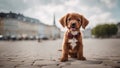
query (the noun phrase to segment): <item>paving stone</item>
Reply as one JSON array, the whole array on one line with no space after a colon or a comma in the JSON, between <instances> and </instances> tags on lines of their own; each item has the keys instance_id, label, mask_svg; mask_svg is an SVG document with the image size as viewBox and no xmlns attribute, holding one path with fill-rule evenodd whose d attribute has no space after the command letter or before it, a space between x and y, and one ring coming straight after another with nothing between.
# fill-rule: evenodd
<instances>
[{"instance_id":1,"label":"paving stone","mask_svg":"<svg viewBox=\"0 0 120 68\"><path fill-rule=\"evenodd\" d=\"M14 68L14 66L12 65L2 65L4 66L0 66L0 68Z\"/></svg>"},{"instance_id":2,"label":"paving stone","mask_svg":"<svg viewBox=\"0 0 120 68\"><path fill-rule=\"evenodd\" d=\"M110 60L117 61L119 60L120 62L120 56L115 56L117 57L113 56L115 57L110 57Z\"/></svg>"},{"instance_id":3,"label":"paving stone","mask_svg":"<svg viewBox=\"0 0 120 68\"><path fill-rule=\"evenodd\" d=\"M78 64L73 64L75 65L71 65L63 67L61 68L113 68L109 66L104 66L100 64L94 64L96 65L88 64L80 64L82 65Z\"/></svg>"},{"instance_id":4,"label":"paving stone","mask_svg":"<svg viewBox=\"0 0 120 68\"><path fill-rule=\"evenodd\" d=\"M52 65L48 66L44 66L41 68L59 68L59 67L55 65Z\"/></svg>"},{"instance_id":5,"label":"paving stone","mask_svg":"<svg viewBox=\"0 0 120 68\"><path fill-rule=\"evenodd\" d=\"M107 66L118 67L120 68L120 64L114 61L108 60L107 61L103 61L103 64Z\"/></svg>"},{"instance_id":6,"label":"paving stone","mask_svg":"<svg viewBox=\"0 0 120 68\"><path fill-rule=\"evenodd\" d=\"M85 53L86 57L89 57L86 59L91 59L86 61L81 61L71 58L68 59L70 60L66 62L62 62L56 61L61 55L58 54L62 52L57 52L58 49L60 49L61 45L56 45L62 43L62 40L50 40L39 43L36 43L36 41L20 41L12 42L1 41L0 44L0 68L33 68L52 68L58 67L69 68L112 68L120 68L120 59L119 55L120 53L119 49L120 40L118 39L108 39L104 40L90 39L86 39L84 43L85 43L84 55ZM45 60L41 60L39 59L44 59L45 57ZM100 43L102 44L98 44L98 42ZM49 46L47 45L52 44ZM42 45L43 46L38 46L40 45ZM4 47L3 45L4 43ZM35 46L36 44L37 46ZM89 46L90 45L92 46ZM39 60L36 60L37 59Z\"/></svg>"},{"instance_id":7,"label":"paving stone","mask_svg":"<svg viewBox=\"0 0 120 68\"><path fill-rule=\"evenodd\" d=\"M33 64L31 63L27 62L29 63L23 63L16 66L17 67L22 66L20 67L30 66Z\"/></svg>"},{"instance_id":8,"label":"paving stone","mask_svg":"<svg viewBox=\"0 0 120 68\"><path fill-rule=\"evenodd\" d=\"M102 62L103 61L93 60L88 60L83 62L86 62L84 63L91 64L101 64Z\"/></svg>"},{"instance_id":9,"label":"paving stone","mask_svg":"<svg viewBox=\"0 0 120 68\"><path fill-rule=\"evenodd\" d=\"M95 58L93 59L100 60L111 60L108 58Z\"/></svg>"},{"instance_id":10,"label":"paving stone","mask_svg":"<svg viewBox=\"0 0 120 68\"><path fill-rule=\"evenodd\" d=\"M7 65L10 66L14 66L19 64L23 64L20 62L16 62L6 61L2 61L4 62L0 62L0 65L5 65L3 66Z\"/></svg>"},{"instance_id":11,"label":"paving stone","mask_svg":"<svg viewBox=\"0 0 120 68\"><path fill-rule=\"evenodd\" d=\"M4 65L0 65L0 68L3 67L4 67Z\"/></svg>"},{"instance_id":12,"label":"paving stone","mask_svg":"<svg viewBox=\"0 0 120 68\"><path fill-rule=\"evenodd\" d=\"M22 62L24 65L32 65L34 61L30 60L29 60Z\"/></svg>"},{"instance_id":13,"label":"paving stone","mask_svg":"<svg viewBox=\"0 0 120 68\"><path fill-rule=\"evenodd\" d=\"M0 57L0 62L5 61L7 61L7 59L3 58Z\"/></svg>"},{"instance_id":14,"label":"paving stone","mask_svg":"<svg viewBox=\"0 0 120 68\"><path fill-rule=\"evenodd\" d=\"M39 61L35 61L33 65L55 65L59 64L59 63L55 61L46 60L43 60Z\"/></svg>"},{"instance_id":15,"label":"paving stone","mask_svg":"<svg viewBox=\"0 0 120 68\"><path fill-rule=\"evenodd\" d=\"M41 68L37 66L17 66L19 67L15 67L18 68Z\"/></svg>"},{"instance_id":16,"label":"paving stone","mask_svg":"<svg viewBox=\"0 0 120 68\"><path fill-rule=\"evenodd\" d=\"M73 64L101 64L102 62L103 61L95 60L88 60L84 61L77 61L70 63Z\"/></svg>"},{"instance_id":17,"label":"paving stone","mask_svg":"<svg viewBox=\"0 0 120 68\"><path fill-rule=\"evenodd\" d=\"M13 68L17 66L18 65L23 64L20 62L15 62L7 61L4 61L0 62L0 68Z\"/></svg>"},{"instance_id":18,"label":"paving stone","mask_svg":"<svg viewBox=\"0 0 120 68\"><path fill-rule=\"evenodd\" d=\"M63 62L59 64L59 67L68 66L66 65L71 65L71 62Z\"/></svg>"},{"instance_id":19,"label":"paving stone","mask_svg":"<svg viewBox=\"0 0 120 68\"><path fill-rule=\"evenodd\" d=\"M118 61L116 62L120 64L120 60Z\"/></svg>"},{"instance_id":20,"label":"paving stone","mask_svg":"<svg viewBox=\"0 0 120 68\"><path fill-rule=\"evenodd\" d=\"M113 66L113 68L120 68L120 66Z\"/></svg>"},{"instance_id":21,"label":"paving stone","mask_svg":"<svg viewBox=\"0 0 120 68\"><path fill-rule=\"evenodd\" d=\"M15 62L5 61L1 61L0 64L0 68L14 68L15 65L20 64L19 62L13 63Z\"/></svg>"},{"instance_id":22,"label":"paving stone","mask_svg":"<svg viewBox=\"0 0 120 68\"><path fill-rule=\"evenodd\" d=\"M18 62L26 61L25 60L24 58L20 59L22 58L8 58L9 61L15 62L19 61Z\"/></svg>"}]
</instances>

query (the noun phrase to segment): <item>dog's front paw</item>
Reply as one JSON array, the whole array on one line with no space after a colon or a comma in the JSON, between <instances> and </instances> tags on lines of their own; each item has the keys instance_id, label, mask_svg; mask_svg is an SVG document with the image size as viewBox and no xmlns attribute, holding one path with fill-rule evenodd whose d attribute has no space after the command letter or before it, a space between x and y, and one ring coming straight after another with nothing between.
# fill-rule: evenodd
<instances>
[{"instance_id":1,"label":"dog's front paw","mask_svg":"<svg viewBox=\"0 0 120 68\"><path fill-rule=\"evenodd\" d=\"M65 58L61 58L60 61L63 62L67 61L69 60Z\"/></svg>"},{"instance_id":2,"label":"dog's front paw","mask_svg":"<svg viewBox=\"0 0 120 68\"><path fill-rule=\"evenodd\" d=\"M87 59L85 57L81 57L77 59L79 60L83 60L83 61Z\"/></svg>"}]
</instances>

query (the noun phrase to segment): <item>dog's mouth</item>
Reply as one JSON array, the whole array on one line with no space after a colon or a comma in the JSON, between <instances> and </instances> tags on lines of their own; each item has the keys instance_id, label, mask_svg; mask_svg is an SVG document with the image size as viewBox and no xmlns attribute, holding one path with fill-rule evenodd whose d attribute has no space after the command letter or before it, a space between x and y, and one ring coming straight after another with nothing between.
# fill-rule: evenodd
<instances>
[{"instance_id":1,"label":"dog's mouth","mask_svg":"<svg viewBox=\"0 0 120 68\"><path fill-rule=\"evenodd\" d=\"M77 25L74 23L72 23L68 28L70 29L68 30L75 31L77 30Z\"/></svg>"},{"instance_id":2,"label":"dog's mouth","mask_svg":"<svg viewBox=\"0 0 120 68\"><path fill-rule=\"evenodd\" d=\"M75 27L70 27L70 30L75 31L78 29Z\"/></svg>"}]
</instances>

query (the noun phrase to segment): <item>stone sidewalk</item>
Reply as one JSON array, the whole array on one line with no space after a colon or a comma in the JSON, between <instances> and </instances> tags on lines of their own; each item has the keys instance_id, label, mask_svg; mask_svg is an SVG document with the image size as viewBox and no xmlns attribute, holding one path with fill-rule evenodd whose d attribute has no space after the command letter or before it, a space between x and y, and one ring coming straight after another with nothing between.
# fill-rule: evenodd
<instances>
[{"instance_id":1,"label":"stone sidewalk","mask_svg":"<svg viewBox=\"0 0 120 68\"><path fill-rule=\"evenodd\" d=\"M59 59L61 55L61 52L57 50L61 49L61 45L62 41L61 39L58 40L53 40L43 41L39 43L36 41L4 41L0 41L0 68L120 68L120 39L85 39L83 40L84 44L84 54L87 59L86 61L82 61L71 58L69 58L69 61L65 62L59 62Z\"/></svg>"}]
</instances>

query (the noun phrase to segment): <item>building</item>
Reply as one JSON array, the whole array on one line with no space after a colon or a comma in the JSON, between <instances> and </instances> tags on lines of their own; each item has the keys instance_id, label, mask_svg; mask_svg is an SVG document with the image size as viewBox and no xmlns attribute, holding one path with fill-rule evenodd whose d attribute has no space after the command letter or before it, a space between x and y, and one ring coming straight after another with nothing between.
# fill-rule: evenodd
<instances>
[{"instance_id":1,"label":"building","mask_svg":"<svg viewBox=\"0 0 120 68\"><path fill-rule=\"evenodd\" d=\"M57 29L57 27L53 25L54 26L50 25L52 26L44 24L38 20L33 18L23 16L22 14L18 14L10 12L11 13L2 13L1 11L0 16L0 35L9 36L17 36L15 37L20 36L24 37L35 36L33 37L37 36L49 38L54 38L54 36L55 36L57 36L52 33L49 32L54 32L59 35L58 31L59 33L60 31L58 27ZM56 38L58 37L55 37Z\"/></svg>"},{"instance_id":2,"label":"building","mask_svg":"<svg viewBox=\"0 0 120 68\"><path fill-rule=\"evenodd\" d=\"M51 28L51 38L56 39L56 38L60 38L61 33L60 29L56 26L56 22L55 19L56 21L55 17L55 13L53 16L53 26L49 27Z\"/></svg>"},{"instance_id":3,"label":"building","mask_svg":"<svg viewBox=\"0 0 120 68\"><path fill-rule=\"evenodd\" d=\"M1 18L0 22L2 23L1 27L0 25L1 29L0 33L1 31L0 35L1 34L5 36L12 36L10 37L15 36L17 37L18 36L24 37L31 36L36 36L38 33L38 29L39 25L37 24L41 24L39 21L39 20L27 17L26 17L21 14L16 14L11 12L9 13L0 13L0 18Z\"/></svg>"},{"instance_id":4,"label":"building","mask_svg":"<svg viewBox=\"0 0 120 68\"><path fill-rule=\"evenodd\" d=\"M55 39L60 38L61 31L60 30L56 25L55 16L54 14L53 19L53 25L49 25L41 24L42 26L39 27L39 35L42 37L46 37L50 39Z\"/></svg>"}]
</instances>

